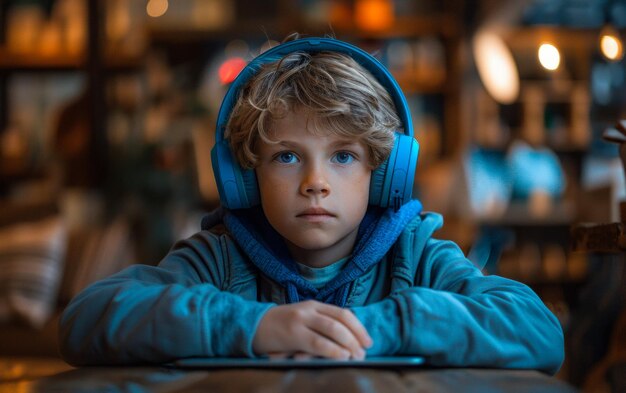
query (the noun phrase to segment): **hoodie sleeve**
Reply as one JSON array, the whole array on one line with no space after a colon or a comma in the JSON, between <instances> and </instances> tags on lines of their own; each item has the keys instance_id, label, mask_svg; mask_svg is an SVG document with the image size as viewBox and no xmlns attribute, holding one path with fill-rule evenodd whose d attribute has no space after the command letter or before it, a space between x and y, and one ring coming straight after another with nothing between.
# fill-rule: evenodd
<instances>
[{"instance_id":1,"label":"hoodie sleeve","mask_svg":"<svg viewBox=\"0 0 626 393\"><path fill-rule=\"evenodd\" d=\"M69 303L60 320L60 352L66 361L74 365L93 365L147 363L162 363L178 358L201 356L254 356L252 349L252 339L257 326L264 314L272 305L247 300L237 295L220 290L229 276L223 255L234 252L226 242L221 242L220 238L205 231L177 244L158 266L134 265L108 278L95 283L88 287Z\"/></svg>"},{"instance_id":2,"label":"hoodie sleeve","mask_svg":"<svg viewBox=\"0 0 626 393\"><path fill-rule=\"evenodd\" d=\"M382 301L352 309L374 339L374 346L368 350L368 355L417 355L426 356L430 365L471 366L538 369L549 373L556 373L560 367L564 357L564 342L562 329L558 321L533 291L524 284L497 276L486 276L468 260L453 242L429 238L425 240L417 230L411 241L412 254L419 259L411 287L397 291Z\"/></svg>"}]
</instances>

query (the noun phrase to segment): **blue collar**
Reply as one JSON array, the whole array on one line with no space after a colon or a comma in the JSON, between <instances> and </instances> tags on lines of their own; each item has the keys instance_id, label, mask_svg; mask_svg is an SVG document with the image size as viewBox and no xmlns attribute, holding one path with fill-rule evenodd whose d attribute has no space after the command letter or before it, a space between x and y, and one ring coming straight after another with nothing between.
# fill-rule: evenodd
<instances>
[{"instance_id":1,"label":"blue collar","mask_svg":"<svg viewBox=\"0 0 626 393\"><path fill-rule=\"evenodd\" d=\"M284 287L287 293L287 302L292 303L309 299L313 299L343 307L347 300L348 291L351 283L366 272L370 267L378 263L392 247L407 224L423 210L420 201L413 200L402 206L398 211L370 206L359 227L356 244L353 250L351 259L340 273L323 287L318 290L300 275L296 264L291 257L283 239L268 222L260 207L236 210L223 209L217 214L222 217L223 223L251 261L261 272ZM210 216L203 219L203 228L208 226Z\"/></svg>"}]
</instances>

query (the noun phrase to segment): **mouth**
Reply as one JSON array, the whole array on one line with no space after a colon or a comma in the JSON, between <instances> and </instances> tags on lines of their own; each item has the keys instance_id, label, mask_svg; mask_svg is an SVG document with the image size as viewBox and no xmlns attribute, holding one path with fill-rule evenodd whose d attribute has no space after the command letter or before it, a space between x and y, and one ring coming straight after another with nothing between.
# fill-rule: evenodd
<instances>
[{"instance_id":1,"label":"mouth","mask_svg":"<svg viewBox=\"0 0 626 393\"><path fill-rule=\"evenodd\" d=\"M303 211L296 215L296 217L314 221L323 220L336 217L336 215L322 208L318 207L312 207L314 208L309 208Z\"/></svg>"}]
</instances>

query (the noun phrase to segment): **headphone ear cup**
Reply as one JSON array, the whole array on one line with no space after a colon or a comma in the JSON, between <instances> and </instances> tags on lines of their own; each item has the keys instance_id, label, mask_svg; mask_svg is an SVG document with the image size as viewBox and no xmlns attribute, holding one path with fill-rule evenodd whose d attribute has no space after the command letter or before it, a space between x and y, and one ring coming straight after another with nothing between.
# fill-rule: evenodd
<instances>
[{"instance_id":1,"label":"headphone ear cup","mask_svg":"<svg viewBox=\"0 0 626 393\"><path fill-rule=\"evenodd\" d=\"M256 177L254 170L250 169L245 170L240 167L232 153L228 141L223 140L215 144L211 152L211 159L221 203L225 207L231 209L249 208L260 203L260 199Z\"/></svg>"},{"instance_id":2,"label":"headphone ear cup","mask_svg":"<svg viewBox=\"0 0 626 393\"><path fill-rule=\"evenodd\" d=\"M241 174L243 185L243 191L245 195L248 202L246 207L251 207L261 204L260 195L258 183L254 169L241 169Z\"/></svg>"},{"instance_id":3,"label":"headphone ear cup","mask_svg":"<svg viewBox=\"0 0 626 393\"><path fill-rule=\"evenodd\" d=\"M383 185L384 185L387 168L389 162L389 158L388 158L378 166L372 173L370 182L369 201L370 205L386 207L382 203Z\"/></svg>"},{"instance_id":4,"label":"headphone ear cup","mask_svg":"<svg viewBox=\"0 0 626 393\"><path fill-rule=\"evenodd\" d=\"M418 155L419 147L418 143L412 136L396 133L396 137L394 146L387 160L380 165L377 169L373 171L370 183L370 195L369 204L382 207L393 207L397 210L402 205L408 202L411 198Z\"/></svg>"}]
</instances>

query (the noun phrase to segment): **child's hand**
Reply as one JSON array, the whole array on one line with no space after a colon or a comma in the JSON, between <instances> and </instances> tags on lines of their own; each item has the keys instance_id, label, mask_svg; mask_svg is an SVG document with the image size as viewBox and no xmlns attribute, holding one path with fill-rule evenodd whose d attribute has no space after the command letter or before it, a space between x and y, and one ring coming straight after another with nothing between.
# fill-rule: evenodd
<instances>
[{"instance_id":1,"label":"child's hand","mask_svg":"<svg viewBox=\"0 0 626 393\"><path fill-rule=\"evenodd\" d=\"M262 319L259 325L253 341L253 350L258 354L282 353L287 354L305 353L314 356L345 360L352 358L362 360L365 356L364 348L372 346L372 341L366 330L353 313L349 310L315 301L304 302L278 306L271 308Z\"/></svg>"}]
</instances>

